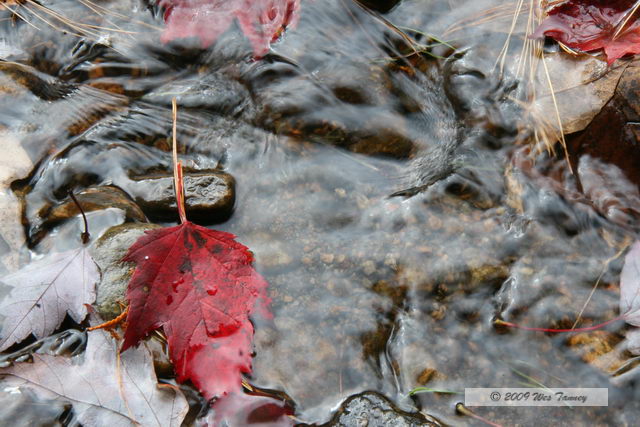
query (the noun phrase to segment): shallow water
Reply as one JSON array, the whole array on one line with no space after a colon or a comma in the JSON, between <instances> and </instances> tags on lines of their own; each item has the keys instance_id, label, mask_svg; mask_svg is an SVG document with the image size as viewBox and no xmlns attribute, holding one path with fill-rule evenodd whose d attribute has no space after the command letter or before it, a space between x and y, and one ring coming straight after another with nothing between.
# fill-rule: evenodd
<instances>
[{"instance_id":1,"label":"shallow water","mask_svg":"<svg viewBox=\"0 0 640 427\"><path fill-rule=\"evenodd\" d=\"M378 390L407 412L419 410L452 425L478 422L455 414L455 404L464 397L454 394L407 394L417 386L461 392L466 387L514 387L533 379L549 387L609 387L609 408L478 408L475 412L498 424L632 424L639 414L635 368L617 376L611 374L630 357L624 350L625 325L619 321L598 332L557 335L494 327L495 318L535 327L570 328L588 300L580 325L588 326L617 317L622 250L636 237L637 224L617 221L593 203L575 201L540 177L564 162L562 156L539 155L535 166L527 164L527 124L517 101L526 84L506 72L502 79L492 72L513 8L504 7L502 18L487 27L478 27L472 17L495 6L488 2L404 0L382 19L347 0L303 1L299 24L288 31L265 58L252 60L250 46L234 28L219 43L204 52L188 41L161 45L158 31L142 24L162 26L161 14L143 4L117 0L103 5L128 17L98 16L74 1L51 2L48 6L80 21L89 19L137 33L99 31L94 40L73 36L39 24L39 30L1 15L0 81L2 141L27 156L22 165L8 165L6 183L12 182L13 195L6 195L7 205L22 197L26 239L15 238L18 222L4 224L4 269L9 270L40 252L73 246L68 228L78 229L76 221L50 225L46 219L51 207L64 201L68 188L78 191L89 186L115 185L134 197L145 190L136 178L156 171L170 171L171 97L179 99L178 137L185 166L195 169L222 168L237 180L235 210L226 222L206 224L233 233L256 254L256 268L269 281L274 321L256 321L254 370L249 380L255 386L285 393L295 404L295 418L306 423L326 423L344 398L366 390ZM410 197L389 197L392 193L419 185L436 147L460 139L452 174ZM447 36L464 55L453 55L441 45L430 54L415 55L389 23ZM93 235L132 217L114 209L94 212L91 223ZM563 179L572 181L566 169L560 169ZM511 49L517 53L522 43L515 40Z\"/></svg>"}]
</instances>

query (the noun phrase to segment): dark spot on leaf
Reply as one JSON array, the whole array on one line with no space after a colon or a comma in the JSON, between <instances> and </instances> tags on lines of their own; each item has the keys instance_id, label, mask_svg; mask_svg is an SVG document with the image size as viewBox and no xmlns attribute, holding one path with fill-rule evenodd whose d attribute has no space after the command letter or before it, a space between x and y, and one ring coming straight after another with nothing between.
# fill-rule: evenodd
<instances>
[{"instance_id":1,"label":"dark spot on leaf","mask_svg":"<svg viewBox=\"0 0 640 427\"><path fill-rule=\"evenodd\" d=\"M192 266L191 261L188 257L184 257L184 258L181 265L179 266L179 270L180 274L184 274L186 272L192 271Z\"/></svg>"},{"instance_id":2,"label":"dark spot on leaf","mask_svg":"<svg viewBox=\"0 0 640 427\"><path fill-rule=\"evenodd\" d=\"M194 233L192 235L198 246L200 248L204 247L206 243L206 241L202 235Z\"/></svg>"}]
</instances>

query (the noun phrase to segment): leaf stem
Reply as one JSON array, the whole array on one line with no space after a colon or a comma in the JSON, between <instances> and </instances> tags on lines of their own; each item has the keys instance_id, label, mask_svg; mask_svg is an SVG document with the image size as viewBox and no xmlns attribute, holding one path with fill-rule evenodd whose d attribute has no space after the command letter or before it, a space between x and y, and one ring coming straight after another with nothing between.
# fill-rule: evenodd
<instances>
[{"instance_id":1,"label":"leaf stem","mask_svg":"<svg viewBox=\"0 0 640 427\"><path fill-rule=\"evenodd\" d=\"M448 394L464 394L464 392L461 392L449 390L434 389L425 387L417 387L415 388L409 392L409 396L412 396L416 394L423 393L427 393Z\"/></svg>"},{"instance_id":2,"label":"leaf stem","mask_svg":"<svg viewBox=\"0 0 640 427\"><path fill-rule=\"evenodd\" d=\"M463 415L469 416L482 422L490 426L495 427L502 427L501 425L493 422L485 418L478 415L465 406L464 405L463 403L457 403L455 409L456 407L456 411Z\"/></svg>"},{"instance_id":3,"label":"leaf stem","mask_svg":"<svg viewBox=\"0 0 640 427\"><path fill-rule=\"evenodd\" d=\"M187 221L184 203L184 189L182 165L178 160L177 153L177 101L175 97L172 98L172 117L173 121L172 136L173 161L174 171L174 185L179 216L181 224Z\"/></svg>"},{"instance_id":4,"label":"leaf stem","mask_svg":"<svg viewBox=\"0 0 640 427\"><path fill-rule=\"evenodd\" d=\"M88 230L88 222L85 214L79 202L75 196L72 190L69 190L69 195L79 210L82 216L84 225L84 230L81 234L81 240L83 244L87 244L89 242L90 238L90 234Z\"/></svg>"},{"instance_id":5,"label":"leaf stem","mask_svg":"<svg viewBox=\"0 0 640 427\"><path fill-rule=\"evenodd\" d=\"M122 323L127 316L129 311L129 306L127 306L122 313L121 313L115 318L111 320L95 326L90 327L85 330L92 331L100 329L107 329L112 328L120 323Z\"/></svg>"},{"instance_id":6,"label":"leaf stem","mask_svg":"<svg viewBox=\"0 0 640 427\"><path fill-rule=\"evenodd\" d=\"M500 319L496 319L494 322L495 325L504 326L525 330L532 331L555 333L582 332L586 332L600 329L607 325L615 322L624 318L624 315L620 315L620 316L602 323L593 326L580 328L562 329L545 328L531 327L524 326L509 322L504 321Z\"/></svg>"}]
</instances>

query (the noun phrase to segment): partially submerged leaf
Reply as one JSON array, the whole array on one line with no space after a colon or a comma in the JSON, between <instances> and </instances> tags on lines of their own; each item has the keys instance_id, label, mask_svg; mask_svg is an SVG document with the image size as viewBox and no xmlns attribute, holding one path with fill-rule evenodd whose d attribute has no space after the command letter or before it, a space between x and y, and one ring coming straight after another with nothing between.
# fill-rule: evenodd
<instances>
[{"instance_id":1,"label":"partially submerged leaf","mask_svg":"<svg viewBox=\"0 0 640 427\"><path fill-rule=\"evenodd\" d=\"M136 344L153 330L162 327L168 339L170 353L179 381L191 380L207 399L241 391L241 374L251 372L251 343L254 329L248 317L256 308L267 314L266 281L251 266L253 256L245 246L235 241L232 234L208 229L188 222L177 226L147 231L131 248L123 260L137 263L136 269L128 287L127 296L130 306L122 351Z\"/></svg>"},{"instance_id":2,"label":"partially submerged leaf","mask_svg":"<svg viewBox=\"0 0 640 427\"><path fill-rule=\"evenodd\" d=\"M89 332L87 347L83 355L84 361L78 364L75 358L37 354L33 354L33 363L18 363L8 368L0 369L1 384L5 387L25 387L31 389L43 398L72 403L77 420L81 425L113 427L137 425L148 426L180 426L188 410L188 404L182 393L173 387L158 385L153 368L153 361L150 353L146 347L135 349L120 356L116 342L104 331Z\"/></svg>"},{"instance_id":3,"label":"partially submerged leaf","mask_svg":"<svg viewBox=\"0 0 640 427\"><path fill-rule=\"evenodd\" d=\"M293 414L293 409L287 405L284 401L276 399L272 396L254 395L240 392L232 394L224 398L216 400L208 414L201 421L206 425L218 426L221 425L231 426L266 425L270 427L288 427L294 425L294 420L289 416Z\"/></svg>"},{"instance_id":4,"label":"partially submerged leaf","mask_svg":"<svg viewBox=\"0 0 640 427\"><path fill-rule=\"evenodd\" d=\"M0 311L5 317L0 340L0 352L32 334L37 338L42 338L52 333L62 322L67 313L78 323L83 321L87 314L86 304L92 304L95 299L95 284L99 276L97 267L88 253L87 249L83 248L50 255L29 265L13 274L4 277L0 280L13 288L0 306Z\"/></svg>"},{"instance_id":5,"label":"partially submerged leaf","mask_svg":"<svg viewBox=\"0 0 640 427\"><path fill-rule=\"evenodd\" d=\"M545 66L538 66L536 80L536 98L532 107L534 116L544 118L546 124L554 128L559 133L558 121L553 119L554 112L557 106L563 133L568 134L583 130L613 96L622 75L627 65L609 68L605 63L592 57L577 59L561 52L545 54ZM551 89L548 83L551 79Z\"/></svg>"},{"instance_id":6,"label":"partially submerged leaf","mask_svg":"<svg viewBox=\"0 0 640 427\"><path fill-rule=\"evenodd\" d=\"M585 208L615 224L636 232L640 230L640 170L637 166L640 160L640 152L637 148L638 135L636 123L640 120L640 108L636 101L640 95L640 89L637 82L640 77L640 69L637 65L638 59L614 68L593 85L604 83L605 87L568 87L564 91L561 83L556 94L562 120L566 122L566 128L575 133L565 135L566 148L573 173L569 171L567 160L544 153L535 153L532 148L524 146L514 151L512 158L517 174L509 174L513 179L510 183L511 189L517 191L517 185L527 186L533 181L560 194L565 200L581 209ZM549 117L549 102L544 108L545 97L541 97L542 103L536 103L536 115ZM583 102L599 108L594 116L589 112L590 107L580 106ZM605 99L595 100L601 95L609 98L604 105L599 107ZM607 94L610 88L614 90L611 97ZM594 61L572 61L586 64ZM586 96L585 91L592 91L592 95ZM618 71L623 69L622 74L617 78ZM517 179L518 173L524 174Z\"/></svg>"},{"instance_id":7,"label":"partially submerged leaf","mask_svg":"<svg viewBox=\"0 0 640 427\"><path fill-rule=\"evenodd\" d=\"M636 241L627 254L625 260L622 270L620 280L620 312L624 317L626 322L634 326L640 326L640 241ZM634 329L627 332L626 336L627 346L628 350L637 355L640 354L640 330Z\"/></svg>"},{"instance_id":8,"label":"partially submerged leaf","mask_svg":"<svg viewBox=\"0 0 640 427\"><path fill-rule=\"evenodd\" d=\"M640 326L640 241L636 241L632 246L626 256L620 279L620 313L625 316L626 323L636 326Z\"/></svg>"},{"instance_id":9,"label":"partially submerged leaf","mask_svg":"<svg viewBox=\"0 0 640 427\"><path fill-rule=\"evenodd\" d=\"M545 36L550 37L572 48L587 52L600 49L604 49L609 64L626 55L640 53L640 23L635 16L631 16L627 25L620 31L622 25L631 14L635 0L572 0L564 2L550 10L547 17L537 29L531 37L538 37Z\"/></svg>"},{"instance_id":10,"label":"partially submerged leaf","mask_svg":"<svg viewBox=\"0 0 640 427\"><path fill-rule=\"evenodd\" d=\"M160 5L166 9L165 16L166 28L162 35L162 41L166 42L176 39L190 37L198 37L203 48L210 46L227 30L236 18L241 29L250 42L256 55L261 56L268 52L270 43L277 39L281 31L289 26L295 25L300 0L161 0Z\"/></svg>"},{"instance_id":11,"label":"partially submerged leaf","mask_svg":"<svg viewBox=\"0 0 640 427\"><path fill-rule=\"evenodd\" d=\"M634 329L626 332L626 347L632 354L636 355L640 355L640 329Z\"/></svg>"}]
</instances>

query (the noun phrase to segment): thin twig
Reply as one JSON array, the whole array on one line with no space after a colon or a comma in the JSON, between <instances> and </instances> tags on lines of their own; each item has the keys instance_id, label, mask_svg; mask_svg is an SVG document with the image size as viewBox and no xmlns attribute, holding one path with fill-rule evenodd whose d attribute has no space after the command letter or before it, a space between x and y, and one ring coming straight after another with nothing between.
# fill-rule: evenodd
<instances>
[{"instance_id":1,"label":"thin twig","mask_svg":"<svg viewBox=\"0 0 640 427\"><path fill-rule=\"evenodd\" d=\"M606 260L605 264L599 276L588 297L578 315L571 329L575 329L581 319L582 315L584 312L587 306L591 300L595 292L598 287L600 282L610 263L617 258L622 255L627 248L627 245L612 257Z\"/></svg>"},{"instance_id":2,"label":"thin twig","mask_svg":"<svg viewBox=\"0 0 640 427\"><path fill-rule=\"evenodd\" d=\"M100 329L108 329L112 328L122 322L123 322L128 313L129 309L128 305L123 312L115 318L111 320L95 326L87 328L87 331L92 331Z\"/></svg>"},{"instance_id":3,"label":"thin twig","mask_svg":"<svg viewBox=\"0 0 640 427\"><path fill-rule=\"evenodd\" d=\"M90 234L88 230L88 222L85 214L79 202L75 196L72 190L69 190L69 194L75 204L79 210L82 216L84 224L84 232L81 233L81 240L83 244L87 244L89 242L90 238Z\"/></svg>"},{"instance_id":4,"label":"thin twig","mask_svg":"<svg viewBox=\"0 0 640 427\"><path fill-rule=\"evenodd\" d=\"M544 332L551 333L558 333L581 332L587 332L591 331L598 330L612 323L616 322L625 318L625 313L615 318L599 324L593 326L580 328L562 329L548 328L532 327L522 326L511 322L507 322L500 319L496 319L493 323L500 326L504 326L530 331Z\"/></svg>"},{"instance_id":5,"label":"thin twig","mask_svg":"<svg viewBox=\"0 0 640 427\"><path fill-rule=\"evenodd\" d=\"M469 416L482 422L493 427L502 427L501 425L488 420L485 418L475 413L468 408L462 403L458 403L457 405L456 403L456 411L463 415Z\"/></svg>"},{"instance_id":6,"label":"thin twig","mask_svg":"<svg viewBox=\"0 0 640 427\"><path fill-rule=\"evenodd\" d=\"M552 101L553 101L557 123L559 127L560 141L563 148L569 172L573 175L573 171L568 152L564 132L562 121L560 115L558 104L556 99L554 90L550 74L545 60L543 55L541 59L549 87Z\"/></svg>"}]
</instances>

